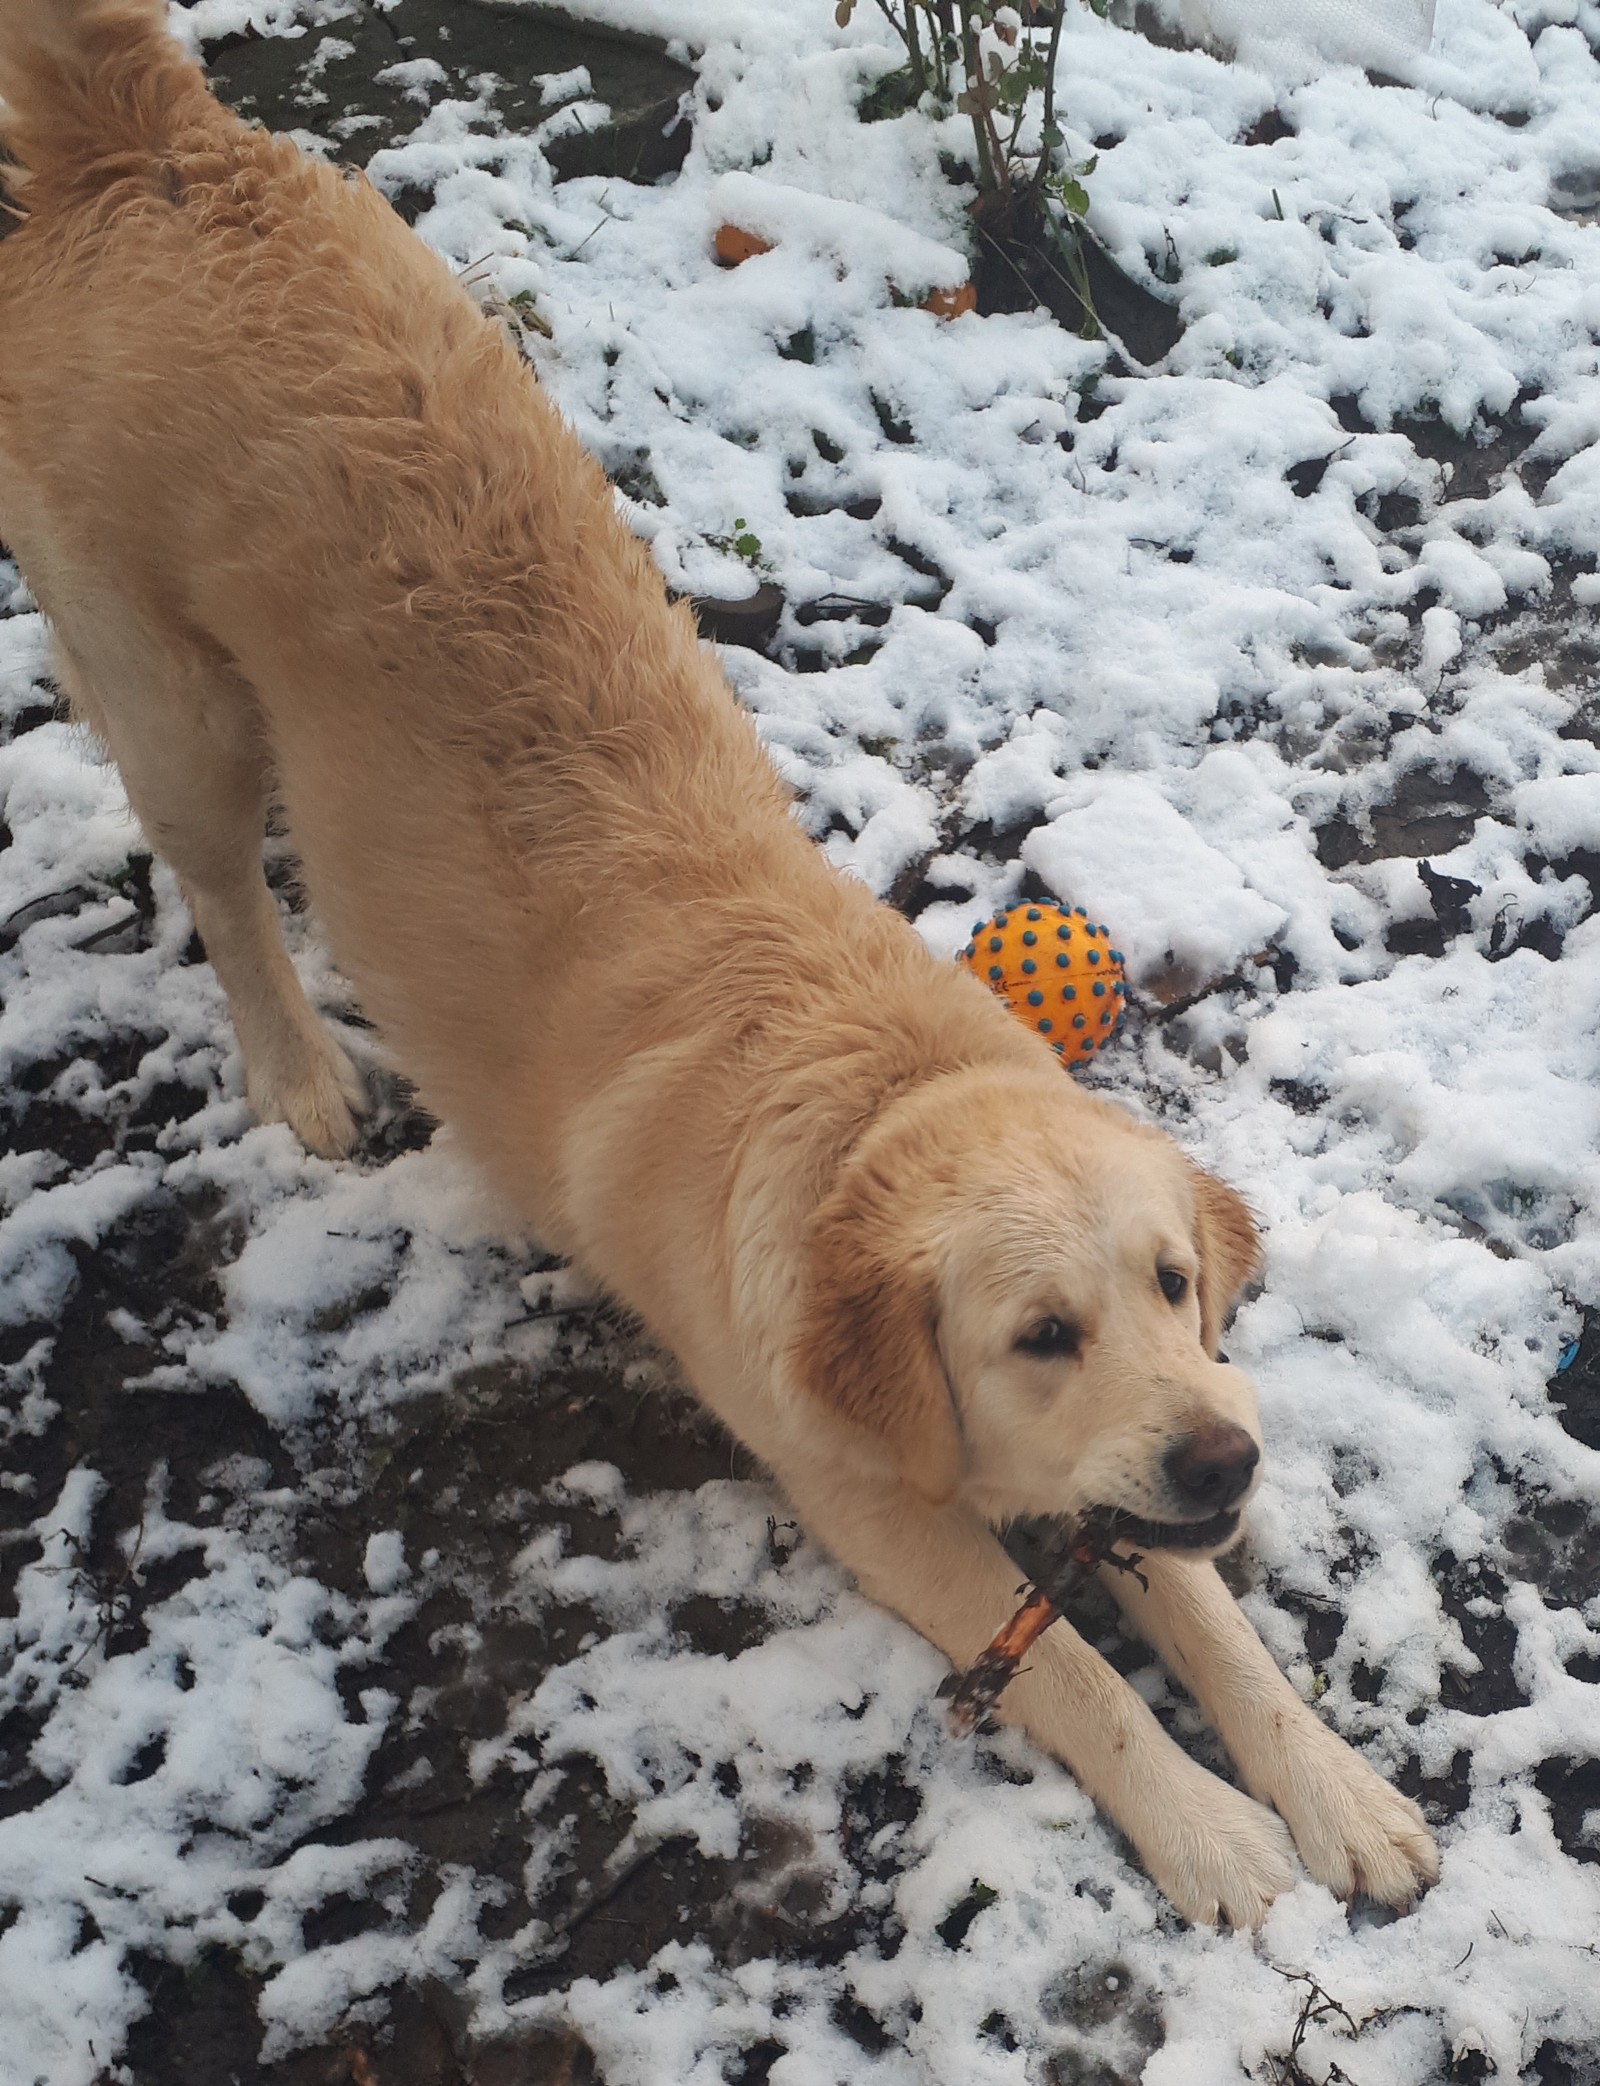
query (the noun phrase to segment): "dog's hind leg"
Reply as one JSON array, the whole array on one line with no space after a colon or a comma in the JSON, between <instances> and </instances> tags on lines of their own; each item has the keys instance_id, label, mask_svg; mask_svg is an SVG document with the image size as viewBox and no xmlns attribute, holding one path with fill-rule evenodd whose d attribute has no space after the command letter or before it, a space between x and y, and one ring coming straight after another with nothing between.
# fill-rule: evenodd
<instances>
[{"instance_id":1,"label":"dog's hind leg","mask_svg":"<svg viewBox=\"0 0 1600 2086\"><path fill-rule=\"evenodd\" d=\"M285 949L274 899L264 879L262 844L270 787L270 765L255 694L230 661L202 638L151 629L148 621L75 617L73 629L56 632L60 676L75 711L112 754L146 838L177 872L211 963L224 989L244 1061L247 1095L258 1116L285 1121L312 1150L333 1157L349 1151L362 1101L361 1081L343 1048L309 1003Z\"/></svg>"}]
</instances>

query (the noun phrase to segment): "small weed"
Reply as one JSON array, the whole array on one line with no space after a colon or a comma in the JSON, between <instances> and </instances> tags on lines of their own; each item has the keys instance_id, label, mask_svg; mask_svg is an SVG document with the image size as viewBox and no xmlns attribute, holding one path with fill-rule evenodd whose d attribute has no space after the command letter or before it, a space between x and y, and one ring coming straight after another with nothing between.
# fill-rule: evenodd
<instances>
[{"instance_id":1,"label":"small weed","mask_svg":"<svg viewBox=\"0 0 1600 2086\"><path fill-rule=\"evenodd\" d=\"M531 335L549 340L553 336L551 325L538 310L535 292L525 289L509 297L503 296L486 281L474 287L474 294L486 315L500 322L518 353L526 360L530 359L529 343Z\"/></svg>"},{"instance_id":2,"label":"small weed","mask_svg":"<svg viewBox=\"0 0 1600 2086\"><path fill-rule=\"evenodd\" d=\"M65 1670L64 1677L73 1677L95 1649L108 1642L118 1629L132 1618L136 1605L135 1589L140 1585L138 1569L145 1527L141 1518L133 1544L118 1570L94 1565L81 1538L73 1530L59 1530L73 1557L70 1565L42 1567L47 1572L64 1574L73 1583L71 1593L74 1600L81 1591L91 1599L96 1609L96 1627Z\"/></svg>"},{"instance_id":3,"label":"small weed","mask_svg":"<svg viewBox=\"0 0 1600 2086\"><path fill-rule=\"evenodd\" d=\"M525 289L512 295L507 301L510 307L517 315L522 324L533 327L548 338L551 334L551 329L538 313L536 294L531 290Z\"/></svg>"},{"instance_id":4,"label":"small weed","mask_svg":"<svg viewBox=\"0 0 1600 2086\"><path fill-rule=\"evenodd\" d=\"M760 539L751 531L743 516L734 520L732 533L708 536L706 540L712 547L738 558L754 572L760 573L767 570Z\"/></svg>"},{"instance_id":5,"label":"small weed","mask_svg":"<svg viewBox=\"0 0 1600 2086\"><path fill-rule=\"evenodd\" d=\"M151 901L151 881L152 858L148 853L134 852L107 880L109 887L119 895L142 908L149 908Z\"/></svg>"},{"instance_id":6,"label":"small weed","mask_svg":"<svg viewBox=\"0 0 1600 2086\"><path fill-rule=\"evenodd\" d=\"M1299 2060L1309 2029L1330 2021L1338 2023L1352 2036L1358 2033L1358 2025L1346 2009L1322 1988L1309 1973L1288 1971L1273 1965L1288 1982L1304 1985L1306 1989L1293 2030L1289 2051L1284 2055L1268 2055L1266 2061L1272 2086L1354 2086L1347 2073L1335 2063L1331 2063L1322 2081L1314 2079Z\"/></svg>"}]
</instances>

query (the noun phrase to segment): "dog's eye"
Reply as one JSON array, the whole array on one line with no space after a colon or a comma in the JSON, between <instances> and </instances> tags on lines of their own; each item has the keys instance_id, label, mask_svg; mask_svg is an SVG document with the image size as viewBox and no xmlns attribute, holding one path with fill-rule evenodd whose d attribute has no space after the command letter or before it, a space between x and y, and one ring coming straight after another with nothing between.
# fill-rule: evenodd
<instances>
[{"instance_id":1,"label":"dog's eye","mask_svg":"<svg viewBox=\"0 0 1600 2086\"><path fill-rule=\"evenodd\" d=\"M1158 1272L1158 1281L1163 1294L1169 1303L1176 1305L1184 1300L1189 1290L1189 1280L1181 1271L1162 1267Z\"/></svg>"},{"instance_id":2,"label":"dog's eye","mask_svg":"<svg viewBox=\"0 0 1600 2086\"><path fill-rule=\"evenodd\" d=\"M1020 1334L1015 1343L1017 1349L1035 1358L1050 1359L1070 1358L1077 1354L1081 1339L1080 1328L1068 1321L1050 1316Z\"/></svg>"}]
</instances>

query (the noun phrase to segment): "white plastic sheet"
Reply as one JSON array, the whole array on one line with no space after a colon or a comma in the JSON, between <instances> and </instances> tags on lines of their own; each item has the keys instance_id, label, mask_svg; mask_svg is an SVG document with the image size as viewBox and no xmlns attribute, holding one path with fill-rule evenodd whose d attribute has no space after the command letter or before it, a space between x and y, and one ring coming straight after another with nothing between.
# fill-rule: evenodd
<instances>
[{"instance_id":1,"label":"white plastic sheet","mask_svg":"<svg viewBox=\"0 0 1600 2086\"><path fill-rule=\"evenodd\" d=\"M1197 39L1227 45L1248 59L1263 60L1279 55L1299 64L1317 60L1353 63L1375 70L1404 70L1410 61L1429 47L1433 32L1435 0L1179 0L1184 32Z\"/></svg>"}]
</instances>

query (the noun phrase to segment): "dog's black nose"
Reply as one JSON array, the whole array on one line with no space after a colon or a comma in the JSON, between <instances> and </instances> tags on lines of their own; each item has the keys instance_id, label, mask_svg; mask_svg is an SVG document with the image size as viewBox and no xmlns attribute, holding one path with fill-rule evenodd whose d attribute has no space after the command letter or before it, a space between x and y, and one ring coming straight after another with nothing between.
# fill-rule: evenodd
<instances>
[{"instance_id":1,"label":"dog's black nose","mask_svg":"<svg viewBox=\"0 0 1600 2086\"><path fill-rule=\"evenodd\" d=\"M1244 1428L1228 1422L1202 1427L1171 1446L1162 1461L1171 1490L1187 1506L1208 1514L1220 1512L1233 1505L1247 1490L1260 1456L1254 1439Z\"/></svg>"}]
</instances>

